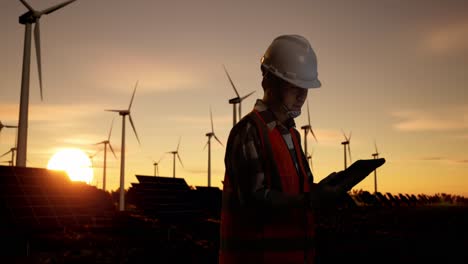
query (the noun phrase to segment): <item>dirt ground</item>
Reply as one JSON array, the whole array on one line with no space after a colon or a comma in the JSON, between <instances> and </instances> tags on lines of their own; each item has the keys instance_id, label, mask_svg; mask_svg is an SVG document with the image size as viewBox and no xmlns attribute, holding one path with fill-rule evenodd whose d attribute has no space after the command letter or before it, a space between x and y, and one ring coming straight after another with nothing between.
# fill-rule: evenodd
<instances>
[{"instance_id":1,"label":"dirt ground","mask_svg":"<svg viewBox=\"0 0 468 264\"><path fill-rule=\"evenodd\" d=\"M417 207L382 208L357 207L323 212L318 216L317 239L317 263L324 263L439 263L468 263L468 206L419 206ZM133 215L117 216L114 227L103 229L62 230L58 232L29 234L25 232L3 231L2 263L207 263L217 263L219 221L207 221L183 225L167 224Z\"/></svg>"}]
</instances>

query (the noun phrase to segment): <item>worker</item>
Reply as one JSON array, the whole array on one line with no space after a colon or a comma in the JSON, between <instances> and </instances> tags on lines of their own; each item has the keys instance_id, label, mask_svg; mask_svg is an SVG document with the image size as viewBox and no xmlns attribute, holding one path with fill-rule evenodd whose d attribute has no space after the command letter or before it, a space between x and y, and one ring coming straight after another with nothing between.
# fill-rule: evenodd
<instances>
[{"instance_id":1,"label":"worker","mask_svg":"<svg viewBox=\"0 0 468 264\"><path fill-rule=\"evenodd\" d=\"M300 133L296 130L294 119L301 114L301 109L307 97L309 89L322 87L318 75L316 54L306 37L298 35L282 35L275 38L269 46L261 59L263 98L257 100L252 111L244 117L231 129L225 153L225 175L223 183L219 259L219 264L245 264L249 263L262 264L289 263L294 264L315 263L315 225L314 212L319 209L332 206L350 190L339 185L316 184L301 146ZM341 173L331 173L327 179L338 178Z\"/></svg>"}]
</instances>

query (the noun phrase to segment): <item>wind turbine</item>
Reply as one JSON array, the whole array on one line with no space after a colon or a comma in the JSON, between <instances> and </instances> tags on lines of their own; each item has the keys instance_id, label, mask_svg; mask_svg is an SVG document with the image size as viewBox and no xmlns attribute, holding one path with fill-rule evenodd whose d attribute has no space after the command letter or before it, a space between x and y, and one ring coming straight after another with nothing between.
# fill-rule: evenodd
<instances>
[{"instance_id":1,"label":"wind turbine","mask_svg":"<svg viewBox=\"0 0 468 264\"><path fill-rule=\"evenodd\" d=\"M15 158L15 151L17 151L17 148L16 147L12 147L10 150L0 156L0 158L4 157L5 156L10 153L11 153L11 161L10 163L12 167L14 165L13 162Z\"/></svg>"},{"instance_id":2,"label":"wind turbine","mask_svg":"<svg viewBox=\"0 0 468 264\"><path fill-rule=\"evenodd\" d=\"M374 172L374 193L377 193L377 169L375 169ZM375 158L373 159L378 159L379 157L379 153L378 151L376 142L374 140L375 149L375 153L374 153L371 155Z\"/></svg>"},{"instance_id":3,"label":"wind turbine","mask_svg":"<svg viewBox=\"0 0 468 264\"><path fill-rule=\"evenodd\" d=\"M241 98L228 72L225 66L223 65L224 70L237 96L238 97L232 98L229 101L229 103L233 105L233 126L237 123L236 106L236 104L238 104L239 114L238 113L239 121L242 117L242 112L241 114L242 106L242 101L254 93L256 91L253 91L246 95L242 97Z\"/></svg>"},{"instance_id":4,"label":"wind turbine","mask_svg":"<svg viewBox=\"0 0 468 264\"><path fill-rule=\"evenodd\" d=\"M308 124L301 127L304 131L304 149L306 157L308 157L307 138L308 132L310 131L317 143L317 139L312 129L310 122L310 117L309 104L307 99L307 106L308 120Z\"/></svg>"},{"instance_id":5,"label":"wind turbine","mask_svg":"<svg viewBox=\"0 0 468 264\"><path fill-rule=\"evenodd\" d=\"M2 129L5 128L18 128L18 126L9 125L3 124L0 120L0 133Z\"/></svg>"},{"instance_id":6,"label":"wind turbine","mask_svg":"<svg viewBox=\"0 0 468 264\"><path fill-rule=\"evenodd\" d=\"M154 172L154 176L160 175L159 174L158 166L160 162L164 156L164 154L163 154L158 161L154 161L153 159Z\"/></svg>"},{"instance_id":7,"label":"wind turbine","mask_svg":"<svg viewBox=\"0 0 468 264\"><path fill-rule=\"evenodd\" d=\"M96 155L101 151L99 150L93 153L91 153L88 151L86 152L91 162L91 167L93 170L94 172L94 159ZM98 187L98 184L97 177L93 177L93 182L94 182L96 187Z\"/></svg>"},{"instance_id":8,"label":"wind turbine","mask_svg":"<svg viewBox=\"0 0 468 264\"><path fill-rule=\"evenodd\" d=\"M214 132L213 120L212 115L211 106L210 108L210 112L211 128L211 132L206 133L206 135L208 138L208 140L205 146L205 149L207 145L208 147L208 187L211 187L211 138L213 137L223 146L222 142L220 141Z\"/></svg>"},{"instance_id":9,"label":"wind turbine","mask_svg":"<svg viewBox=\"0 0 468 264\"><path fill-rule=\"evenodd\" d=\"M116 159L118 159L117 158L110 142L110 138L113 126L113 124L114 118L111 123L111 125L108 136L107 140L102 141L95 144L95 145L104 144L104 155L103 174L103 190L106 191L106 177L107 151L107 147L108 145L110 149ZM97 154L96 152L95 156Z\"/></svg>"},{"instance_id":10,"label":"wind turbine","mask_svg":"<svg viewBox=\"0 0 468 264\"><path fill-rule=\"evenodd\" d=\"M3 124L0 120L0 134L3 128L18 128L18 126L9 125ZM16 145L16 142L15 143Z\"/></svg>"},{"instance_id":11,"label":"wind turbine","mask_svg":"<svg viewBox=\"0 0 468 264\"><path fill-rule=\"evenodd\" d=\"M179 137L179 139L177 147L175 151L166 152L169 153L173 154L173 178L175 178L176 167L175 164L175 159L176 155L179 161L183 168L183 164L178 152L178 151L180 144L181 137Z\"/></svg>"},{"instance_id":12,"label":"wind turbine","mask_svg":"<svg viewBox=\"0 0 468 264\"><path fill-rule=\"evenodd\" d=\"M347 159L346 150L348 151L350 163L352 162L351 155L350 147L351 131L348 137L346 136L344 132L343 131L343 135L345 139L346 140L340 143L344 146L344 167L346 170L347 166Z\"/></svg>"},{"instance_id":13,"label":"wind turbine","mask_svg":"<svg viewBox=\"0 0 468 264\"><path fill-rule=\"evenodd\" d=\"M117 112L122 118L122 136L121 151L120 174L120 191L119 210L124 212L125 208L125 204L124 200L125 192L125 132L126 116L128 115L129 119L137 140L140 145L141 145L140 141L135 128L134 123L130 114L130 111L136 90L139 81L137 81L132 95L128 109L122 110L106 110L104 111Z\"/></svg>"},{"instance_id":14,"label":"wind turbine","mask_svg":"<svg viewBox=\"0 0 468 264\"><path fill-rule=\"evenodd\" d=\"M27 143L28 121L29 95L30 67L32 24L35 24L34 32L34 36L38 69L40 89L41 101L43 100L42 85L41 55L40 42L40 19L43 14L47 15L75 1L76 0L70 0L46 9L39 11L34 9L24 0L20 0L29 11L19 17L19 23L25 25L24 46L23 56L22 75L21 85L20 104L19 119L18 140L17 145L18 151L16 159L16 165L22 167L26 166Z\"/></svg>"}]
</instances>

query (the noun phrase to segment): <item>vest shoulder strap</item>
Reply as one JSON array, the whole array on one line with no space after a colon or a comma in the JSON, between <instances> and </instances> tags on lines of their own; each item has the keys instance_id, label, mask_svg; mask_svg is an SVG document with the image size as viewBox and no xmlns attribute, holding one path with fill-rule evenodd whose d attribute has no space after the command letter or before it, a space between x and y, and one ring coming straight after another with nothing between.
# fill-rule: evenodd
<instances>
[{"instance_id":1,"label":"vest shoulder strap","mask_svg":"<svg viewBox=\"0 0 468 264\"><path fill-rule=\"evenodd\" d=\"M279 170L276 164L274 159L273 154L271 143L269 139L269 131L267 125L261 117L259 112L254 110L254 111L250 112L246 117L250 118L256 126L260 136L263 149L262 153L265 159L265 173L268 187L277 190L282 191L281 183L281 179L279 174Z\"/></svg>"}]
</instances>

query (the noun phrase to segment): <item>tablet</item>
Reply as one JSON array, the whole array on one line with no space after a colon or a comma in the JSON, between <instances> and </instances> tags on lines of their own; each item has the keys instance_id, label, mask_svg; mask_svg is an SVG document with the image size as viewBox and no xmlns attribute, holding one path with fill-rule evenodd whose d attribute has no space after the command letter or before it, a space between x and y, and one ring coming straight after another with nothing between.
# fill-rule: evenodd
<instances>
[{"instance_id":1,"label":"tablet","mask_svg":"<svg viewBox=\"0 0 468 264\"><path fill-rule=\"evenodd\" d=\"M326 178L322 180L319 184L326 184L337 187L340 189L347 191L351 190L352 188L368 176L372 172L379 167L385 163L385 158L380 158L378 159L361 159L356 161L344 171L341 171L335 174L331 174Z\"/></svg>"}]
</instances>

